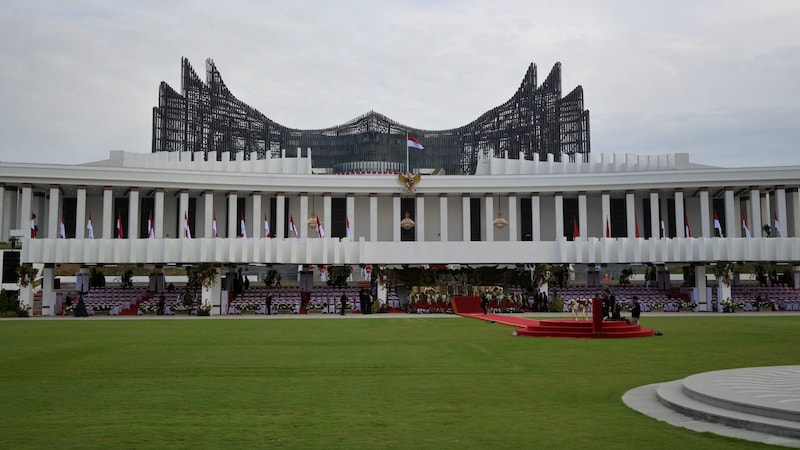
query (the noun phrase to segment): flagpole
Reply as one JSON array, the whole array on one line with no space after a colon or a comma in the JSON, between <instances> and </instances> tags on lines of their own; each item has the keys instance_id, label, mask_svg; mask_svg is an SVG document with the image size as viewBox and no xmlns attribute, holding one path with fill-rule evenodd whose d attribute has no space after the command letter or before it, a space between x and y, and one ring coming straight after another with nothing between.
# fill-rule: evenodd
<instances>
[{"instance_id":1,"label":"flagpole","mask_svg":"<svg viewBox=\"0 0 800 450\"><path fill-rule=\"evenodd\" d=\"M409 152L408 147L409 149L408 142L408 138L409 134L407 130L406 131L407 138L406 153L406 172L409 173L410 173L409 157Z\"/></svg>"}]
</instances>

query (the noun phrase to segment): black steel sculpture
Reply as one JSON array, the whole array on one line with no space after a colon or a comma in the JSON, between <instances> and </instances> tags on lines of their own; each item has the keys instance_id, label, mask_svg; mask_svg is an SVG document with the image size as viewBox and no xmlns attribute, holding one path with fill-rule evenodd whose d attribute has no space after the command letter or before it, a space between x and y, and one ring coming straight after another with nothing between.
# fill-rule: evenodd
<instances>
[{"instance_id":1,"label":"black steel sculpture","mask_svg":"<svg viewBox=\"0 0 800 450\"><path fill-rule=\"evenodd\" d=\"M313 167L332 169L333 173L352 172L398 172L406 169L406 133L410 133L424 144L426 151L411 151L410 167L441 169L450 174L474 174L479 155L491 152L497 157L507 153L511 159L523 158L545 160L551 153L555 161L587 161L590 149L589 111L583 108L583 91L581 85L562 98L560 63L556 63L542 85L537 87L537 71L535 63L530 65L518 90L508 101L486 112L470 124L449 130L425 130L400 124L381 114L371 111L346 123L326 129L310 130L295 129L278 124L231 94L211 59L206 60L207 80L203 83L186 58L182 58L182 92L178 93L163 81L160 85L158 106L153 109L152 152L169 151L202 152L206 160L209 152L230 152L230 158L241 152L245 159L258 159L279 156L283 149L288 156L294 156L298 148L311 148Z\"/></svg>"}]
</instances>

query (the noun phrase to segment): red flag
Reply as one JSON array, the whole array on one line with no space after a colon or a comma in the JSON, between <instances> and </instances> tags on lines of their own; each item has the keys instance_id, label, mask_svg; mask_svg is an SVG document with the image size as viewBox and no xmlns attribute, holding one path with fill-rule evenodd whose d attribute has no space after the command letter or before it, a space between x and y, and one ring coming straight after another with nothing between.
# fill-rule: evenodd
<instances>
[{"instance_id":1,"label":"red flag","mask_svg":"<svg viewBox=\"0 0 800 450\"><path fill-rule=\"evenodd\" d=\"M212 224L212 230L214 234L214 238L219 237L218 232L216 215L214 211L213 215Z\"/></svg>"},{"instance_id":2,"label":"red flag","mask_svg":"<svg viewBox=\"0 0 800 450\"><path fill-rule=\"evenodd\" d=\"M606 223L606 237L609 238L611 237L611 232L609 219L607 216Z\"/></svg>"},{"instance_id":3,"label":"red flag","mask_svg":"<svg viewBox=\"0 0 800 450\"><path fill-rule=\"evenodd\" d=\"M320 238L324 238L325 236L325 232L323 227L320 221L318 215L316 218L316 224L318 235Z\"/></svg>"},{"instance_id":4,"label":"red flag","mask_svg":"<svg viewBox=\"0 0 800 450\"><path fill-rule=\"evenodd\" d=\"M94 239L94 234L92 216L90 212L89 217L87 222L87 226L88 238L90 239Z\"/></svg>"},{"instance_id":5,"label":"red flag","mask_svg":"<svg viewBox=\"0 0 800 450\"><path fill-rule=\"evenodd\" d=\"M117 237L121 239L125 237L123 233L121 215L119 211L118 210L118 215L116 227L118 232L118 236Z\"/></svg>"},{"instance_id":6,"label":"red flag","mask_svg":"<svg viewBox=\"0 0 800 450\"><path fill-rule=\"evenodd\" d=\"M247 238L246 227L245 219L243 213L241 214L240 223L240 236L243 238Z\"/></svg>"},{"instance_id":7,"label":"red flag","mask_svg":"<svg viewBox=\"0 0 800 450\"><path fill-rule=\"evenodd\" d=\"M65 233L65 223L64 214L62 213L61 221L59 225L59 237L63 239L66 238Z\"/></svg>"},{"instance_id":8,"label":"red flag","mask_svg":"<svg viewBox=\"0 0 800 450\"><path fill-rule=\"evenodd\" d=\"M636 238L640 238L641 237L639 228L638 223L638 218L635 218L635 236Z\"/></svg>"},{"instance_id":9,"label":"red flag","mask_svg":"<svg viewBox=\"0 0 800 450\"><path fill-rule=\"evenodd\" d=\"M149 214L147 227L148 225L148 238L151 239L155 239L154 228L153 220L153 216L152 209Z\"/></svg>"},{"instance_id":10,"label":"red flag","mask_svg":"<svg viewBox=\"0 0 800 450\"><path fill-rule=\"evenodd\" d=\"M409 134L407 134L407 146L423 150L424 148L417 139L412 136Z\"/></svg>"},{"instance_id":11,"label":"red flag","mask_svg":"<svg viewBox=\"0 0 800 450\"><path fill-rule=\"evenodd\" d=\"M270 231L269 222L267 218L266 214L264 214L264 221L265 237L268 238L270 237Z\"/></svg>"},{"instance_id":12,"label":"red flag","mask_svg":"<svg viewBox=\"0 0 800 450\"><path fill-rule=\"evenodd\" d=\"M33 212L31 215L30 226L30 237L32 238L36 238L36 227L35 222L36 216Z\"/></svg>"},{"instance_id":13,"label":"red flag","mask_svg":"<svg viewBox=\"0 0 800 450\"><path fill-rule=\"evenodd\" d=\"M298 231L295 225L292 214L291 216L290 214L290 230L294 235L297 239L298 237Z\"/></svg>"},{"instance_id":14,"label":"red flag","mask_svg":"<svg viewBox=\"0 0 800 450\"><path fill-rule=\"evenodd\" d=\"M580 233L579 228L577 224L576 217L573 217L573 240L574 240L580 237Z\"/></svg>"},{"instance_id":15,"label":"red flag","mask_svg":"<svg viewBox=\"0 0 800 450\"><path fill-rule=\"evenodd\" d=\"M350 218L346 217L346 235L349 240L352 240L352 234L349 219Z\"/></svg>"},{"instance_id":16,"label":"red flag","mask_svg":"<svg viewBox=\"0 0 800 450\"><path fill-rule=\"evenodd\" d=\"M714 215L714 227L717 232L718 232L719 236L720 237L724 237L720 221L716 212L715 210Z\"/></svg>"},{"instance_id":17,"label":"red flag","mask_svg":"<svg viewBox=\"0 0 800 450\"><path fill-rule=\"evenodd\" d=\"M185 211L184 220L184 225L185 237L188 239L192 239L191 231L190 228L188 220L188 216L186 212Z\"/></svg>"},{"instance_id":18,"label":"red flag","mask_svg":"<svg viewBox=\"0 0 800 450\"><path fill-rule=\"evenodd\" d=\"M666 234L665 223L662 215L660 215L660 223L661 233L661 237L666 237Z\"/></svg>"},{"instance_id":19,"label":"red flag","mask_svg":"<svg viewBox=\"0 0 800 450\"><path fill-rule=\"evenodd\" d=\"M745 237L750 238L751 238L751 234L747 219L745 214L742 215L743 225L743 229L745 233Z\"/></svg>"}]
</instances>

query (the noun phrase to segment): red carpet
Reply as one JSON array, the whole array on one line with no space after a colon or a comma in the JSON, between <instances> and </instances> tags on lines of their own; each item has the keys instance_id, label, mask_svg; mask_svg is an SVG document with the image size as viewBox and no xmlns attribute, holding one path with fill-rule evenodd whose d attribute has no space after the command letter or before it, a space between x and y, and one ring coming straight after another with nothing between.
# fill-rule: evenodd
<instances>
[{"instance_id":1,"label":"red carpet","mask_svg":"<svg viewBox=\"0 0 800 450\"><path fill-rule=\"evenodd\" d=\"M459 315L502 324L517 327L516 333L521 336L542 337L602 338L628 338L654 336L653 330L643 328L638 325L631 325L624 321L602 321L596 326L593 320L554 319L550 320L539 320L510 315L492 314L483 314L478 297L453 297L452 304L454 312Z\"/></svg>"}]
</instances>

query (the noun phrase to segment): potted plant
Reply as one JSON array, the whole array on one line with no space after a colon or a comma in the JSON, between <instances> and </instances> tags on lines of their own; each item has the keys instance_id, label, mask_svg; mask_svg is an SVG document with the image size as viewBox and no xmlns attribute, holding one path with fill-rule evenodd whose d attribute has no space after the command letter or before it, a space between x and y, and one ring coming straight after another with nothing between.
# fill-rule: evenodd
<instances>
[{"instance_id":1,"label":"potted plant","mask_svg":"<svg viewBox=\"0 0 800 450\"><path fill-rule=\"evenodd\" d=\"M18 281L19 287L26 287L32 284L36 278L38 274L38 269L34 268L31 264L21 264L17 269Z\"/></svg>"}]
</instances>

